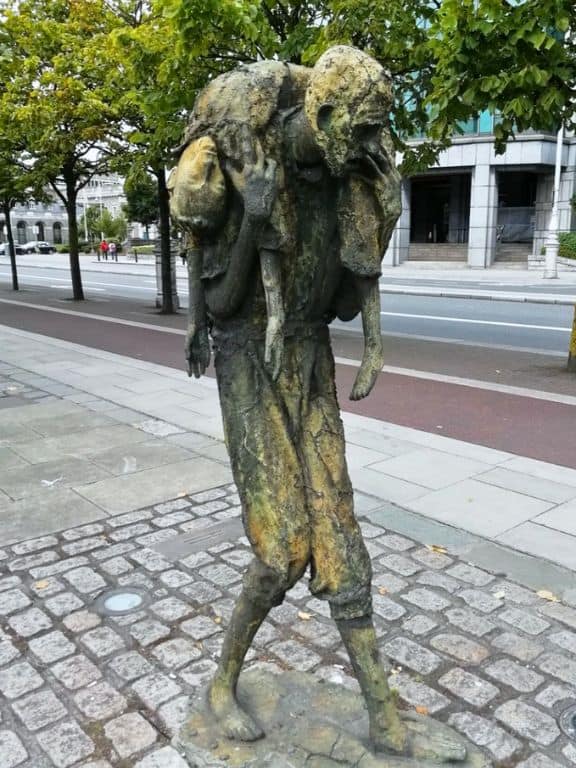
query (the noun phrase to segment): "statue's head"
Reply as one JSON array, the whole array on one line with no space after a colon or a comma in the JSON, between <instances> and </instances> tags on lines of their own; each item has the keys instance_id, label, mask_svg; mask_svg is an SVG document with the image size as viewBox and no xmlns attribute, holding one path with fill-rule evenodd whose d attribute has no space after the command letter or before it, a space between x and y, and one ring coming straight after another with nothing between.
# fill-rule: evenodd
<instances>
[{"instance_id":1,"label":"statue's head","mask_svg":"<svg viewBox=\"0 0 576 768\"><path fill-rule=\"evenodd\" d=\"M383 67L374 59L360 50L347 46L340 45L331 48L322 55L312 69L309 84L305 94L304 109L315 140L332 174L336 176L343 176L355 170L369 171L371 162L381 163L381 148L380 135L383 128L388 124L392 98L390 81Z\"/></svg>"},{"instance_id":2,"label":"statue's head","mask_svg":"<svg viewBox=\"0 0 576 768\"><path fill-rule=\"evenodd\" d=\"M210 136L203 136L189 144L181 155L177 167L172 171L168 180L168 187L170 194L170 208L172 216L182 228L195 234L204 234L214 232L220 225L226 212L226 183L220 166L215 142Z\"/></svg>"}]
</instances>

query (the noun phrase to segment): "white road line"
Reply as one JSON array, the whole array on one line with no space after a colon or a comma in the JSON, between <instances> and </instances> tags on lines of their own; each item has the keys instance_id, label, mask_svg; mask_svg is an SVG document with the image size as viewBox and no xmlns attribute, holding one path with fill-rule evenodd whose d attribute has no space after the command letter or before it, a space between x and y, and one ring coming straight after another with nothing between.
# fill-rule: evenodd
<instances>
[{"instance_id":1,"label":"white road line","mask_svg":"<svg viewBox=\"0 0 576 768\"><path fill-rule=\"evenodd\" d=\"M457 323L485 325L492 326L515 328L561 332L571 332L571 328L537 325L521 323L515 323L503 321L494 321L452 317L404 313L389 312L381 311L380 316L400 317L414 319L441 321Z\"/></svg>"}]
</instances>

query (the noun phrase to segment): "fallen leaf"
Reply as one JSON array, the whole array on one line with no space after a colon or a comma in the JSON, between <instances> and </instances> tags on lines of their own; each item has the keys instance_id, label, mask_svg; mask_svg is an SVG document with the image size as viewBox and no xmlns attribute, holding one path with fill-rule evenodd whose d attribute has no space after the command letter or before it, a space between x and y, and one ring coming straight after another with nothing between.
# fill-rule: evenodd
<instances>
[{"instance_id":1,"label":"fallen leaf","mask_svg":"<svg viewBox=\"0 0 576 768\"><path fill-rule=\"evenodd\" d=\"M425 706L419 705L415 707L415 710L418 714L426 716L429 714L429 709Z\"/></svg>"},{"instance_id":2,"label":"fallen leaf","mask_svg":"<svg viewBox=\"0 0 576 768\"><path fill-rule=\"evenodd\" d=\"M183 491L178 494L178 498L181 498L187 496L187 492Z\"/></svg>"},{"instance_id":3,"label":"fallen leaf","mask_svg":"<svg viewBox=\"0 0 576 768\"><path fill-rule=\"evenodd\" d=\"M500 591L493 593L493 596L498 599L505 599L506 595L507 594L503 591Z\"/></svg>"},{"instance_id":4,"label":"fallen leaf","mask_svg":"<svg viewBox=\"0 0 576 768\"><path fill-rule=\"evenodd\" d=\"M386 588L382 586L378 588L378 591L380 595L384 595L388 594L389 590Z\"/></svg>"},{"instance_id":5,"label":"fallen leaf","mask_svg":"<svg viewBox=\"0 0 576 768\"><path fill-rule=\"evenodd\" d=\"M215 616L213 620L214 620L214 623L219 624L222 622L222 618L219 616Z\"/></svg>"},{"instance_id":6,"label":"fallen leaf","mask_svg":"<svg viewBox=\"0 0 576 768\"><path fill-rule=\"evenodd\" d=\"M306 621L310 620L312 615L308 613L303 611L298 611L298 616L301 620Z\"/></svg>"},{"instance_id":7,"label":"fallen leaf","mask_svg":"<svg viewBox=\"0 0 576 768\"><path fill-rule=\"evenodd\" d=\"M444 547L440 545L432 544L426 544L425 546L428 550L436 553L445 554L447 553L447 549Z\"/></svg>"},{"instance_id":8,"label":"fallen leaf","mask_svg":"<svg viewBox=\"0 0 576 768\"><path fill-rule=\"evenodd\" d=\"M44 589L48 587L50 583L48 580L43 580L36 582L34 585L35 588L40 590Z\"/></svg>"},{"instance_id":9,"label":"fallen leaf","mask_svg":"<svg viewBox=\"0 0 576 768\"><path fill-rule=\"evenodd\" d=\"M547 590L540 590L536 592L537 596L545 600L552 602L559 602L559 598L551 592Z\"/></svg>"}]
</instances>

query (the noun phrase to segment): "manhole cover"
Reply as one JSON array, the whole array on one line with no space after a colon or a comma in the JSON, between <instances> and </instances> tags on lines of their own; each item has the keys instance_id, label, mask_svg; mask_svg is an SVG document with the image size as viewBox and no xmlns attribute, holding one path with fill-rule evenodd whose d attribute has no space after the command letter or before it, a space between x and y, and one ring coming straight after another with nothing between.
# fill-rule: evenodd
<instances>
[{"instance_id":1,"label":"manhole cover","mask_svg":"<svg viewBox=\"0 0 576 768\"><path fill-rule=\"evenodd\" d=\"M130 587L131 588L110 590L100 594L94 602L94 606L98 613L106 615L123 615L140 609L147 603L147 594L142 590Z\"/></svg>"},{"instance_id":2,"label":"manhole cover","mask_svg":"<svg viewBox=\"0 0 576 768\"><path fill-rule=\"evenodd\" d=\"M559 724L564 733L572 740L576 742L576 705L572 705L560 715Z\"/></svg>"}]
</instances>

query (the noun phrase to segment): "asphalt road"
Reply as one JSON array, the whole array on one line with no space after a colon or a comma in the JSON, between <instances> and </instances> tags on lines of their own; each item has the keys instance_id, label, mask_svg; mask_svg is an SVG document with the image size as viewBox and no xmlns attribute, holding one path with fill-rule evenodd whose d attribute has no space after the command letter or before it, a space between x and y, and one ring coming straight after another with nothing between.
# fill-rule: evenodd
<instances>
[{"instance_id":1,"label":"asphalt road","mask_svg":"<svg viewBox=\"0 0 576 768\"><path fill-rule=\"evenodd\" d=\"M384 334L399 337L442 340L475 345L537 351L544 354L566 355L573 313L572 307L510 302L496 302L440 297L394 295L383 294L381 325ZM141 265L142 274L126 274L121 271L121 265L105 265L91 268L83 264L82 273L86 295L103 300L122 297L153 302L156 292L156 280L151 265ZM471 288L485 291L504 292L575 294L576 286L556 285L548 281L543 285L512 285L503 282L439 280L418 277L412 281L415 287L428 287ZM50 289L69 296L71 288L69 272L66 266L46 268L20 265L19 270L20 283L24 287ZM177 283L182 306L187 306L187 282L181 270ZM10 274L7 263L0 263L0 287L9 287ZM386 279L390 285L406 285L406 276ZM350 330L360 330L359 320L345 326Z\"/></svg>"}]
</instances>

